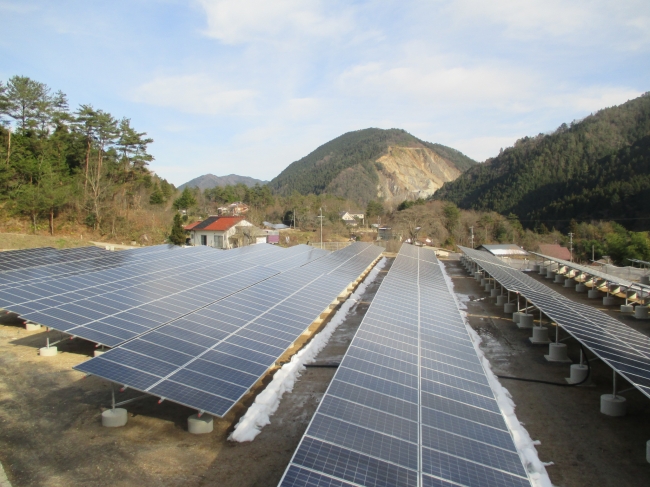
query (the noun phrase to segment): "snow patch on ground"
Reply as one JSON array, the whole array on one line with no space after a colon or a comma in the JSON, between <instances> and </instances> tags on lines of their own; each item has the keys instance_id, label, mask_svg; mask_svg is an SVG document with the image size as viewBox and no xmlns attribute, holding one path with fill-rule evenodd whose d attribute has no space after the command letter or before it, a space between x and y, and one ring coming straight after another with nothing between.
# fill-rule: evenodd
<instances>
[{"instance_id":1,"label":"snow patch on ground","mask_svg":"<svg viewBox=\"0 0 650 487\"><path fill-rule=\"evenodd\" d=\"M509 429L513 437L515 445L532 482L535 487L554 487L546 471L545 466L553 465L553 462L544 462L540 461L535 445L541 444L540 440L533 441L527 431L517 418L515 412L515 405L508 390L502 386L491 369L491 365L480 348L481 338L468 323L466 313L467 307L466 303L472 300L468 296L452 292L474 345L475 349L486 372L487 377ZM443 264L440 263L442 273L450 289L454 289L453 282L446 272Z\"/></svg>"},{"instance_id":2,"label":"snow patch on ground","mask_svg":"<svg viewBox=\"0 0 650 487\"><path fill-rule=\"evenodd\" d=\"M264 426L270 423L270 418L276 411L285 392L291 392L296 381L305 369L304 365L312 361L327 344L331 336L338 326L343 322L350 311L358 302L369 284L374 281L377 276L387 263L386 258L382 258L364 280L342 305L330 321L321 332L314 336L310 342L275 373L271 382L256 398L253 404L239 421L228 439L232 441L241 442L252 441L261 431Z\"/></svg>"}]
</instances>

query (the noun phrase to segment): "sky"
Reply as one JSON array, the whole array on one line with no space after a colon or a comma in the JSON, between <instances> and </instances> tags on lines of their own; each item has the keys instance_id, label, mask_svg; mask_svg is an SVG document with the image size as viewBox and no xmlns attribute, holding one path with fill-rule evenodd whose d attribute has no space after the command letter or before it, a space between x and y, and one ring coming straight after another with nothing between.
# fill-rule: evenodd
<instances>
[{"instance_id":1,"label":"sky","mask_svg":"<svg viewBox=\"0 0 650 487\"><path fill-rule=\"evenodd\" d=\"M88 103L119 118L130 118L133 126L153 138L151 169L177 186L206 172L223 176L231 173L269 180L294 161L341 134L370 127L404 129L420 139L453 147L480 162L494 156L519 138L549 132L565 122L577 121L600 109L620 104L650 90L650 3L646 0L489 0L323 0L153 0L71 1L0 0L0 81L15 75L28 76L68 95L71 108Z\"/></svg>"}]
</instances>

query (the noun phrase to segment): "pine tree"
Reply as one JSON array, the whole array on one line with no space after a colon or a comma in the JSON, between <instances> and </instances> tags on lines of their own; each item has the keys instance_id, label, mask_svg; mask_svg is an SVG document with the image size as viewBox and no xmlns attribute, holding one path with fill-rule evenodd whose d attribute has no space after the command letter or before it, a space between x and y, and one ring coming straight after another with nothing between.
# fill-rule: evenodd
<instances>
[{"instance_id":1,"label":"pine tree","mask_svg":"<svg viewBox=\"0 0 650 487\"><path fill-rule=\"evenodd\" d=\"M170 242L175 245L184 245L186 240L185 233L182 223L181 217L179 213L175 213L174 220L169 238Z\"/></svg>"}]
</instances>

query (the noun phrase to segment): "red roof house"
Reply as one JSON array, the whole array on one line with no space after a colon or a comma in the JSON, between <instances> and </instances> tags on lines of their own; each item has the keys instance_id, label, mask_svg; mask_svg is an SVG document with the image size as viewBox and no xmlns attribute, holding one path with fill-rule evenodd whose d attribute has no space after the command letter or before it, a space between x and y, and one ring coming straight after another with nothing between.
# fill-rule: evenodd
<instances>
[{"instance_id":1,"label":"red roof house","mask_svg":"<svg viewBox=\"0 0 650 487\"><path fill-rule=\"evenodd\" d=\"M557 259L561 259L569 261L571 257L569 249L558 244L539 244L540 253Z\"/></svg>"}]
</instances>

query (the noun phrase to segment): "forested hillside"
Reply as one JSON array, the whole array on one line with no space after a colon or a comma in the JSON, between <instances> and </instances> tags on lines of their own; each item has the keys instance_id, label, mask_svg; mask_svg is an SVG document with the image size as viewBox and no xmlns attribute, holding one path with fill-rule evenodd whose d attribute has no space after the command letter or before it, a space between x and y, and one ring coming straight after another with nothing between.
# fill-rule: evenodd
<instances>
[{"instance_id":1,"label":"forested hillside","mask_svg":"<svg viewBox=\"0 0 650 487\"><path fill-rule=\"evenodd\" d=\"M182 190L186 187L197 187L202 190L206 190L218 187L234 186L238 184L243 184L248 187L252 187L257 184L264 185L268 183L268 181L264 181L250 177L231 174L224 176L218 176L211 174L205 174L189 181L179 186L178 189Z\"/></svg>"},{"instance_id":2,"label":"forested hillside","mask_svg":"<svg viewBox=\"0 0 650 487\"><path fill-rule=\"evenodd\" d=\"M291 164L279 175L268 184L276 194L287 195L295 191L301 194L320 194L325 192L352 199L364 204L378 197L377 187L380 183L382 165L375 162L388 153L390 147L404 147L432 151L441 162L458 171L462 171L475 164L473 160L451 148L422 141L403 130L397 129L386 130L371 128L347 133L321 146L305 157Z\"/></svg>"},{"instance_id":3,"label":"forested hillside","mask_svg":"<svg viewBox=\"0 0 650 487\"><path fill-rule=\"evenodd\" d=\"M46 227L52 235L58 230L77 231L82 227L101 236L128 238L134 240L162 239L171 217L163 214L163 207L176 191L173 186L151 174L147 167L153 158L147 151L153 140L135 129L128 118L119 118L85 103L74 109L69 108L66 95L62 91L53 92L46 84L21 76L14 76L5 83L0 82L0 208L3 216L5 231L13 230L7 222L12 218L29 218L33 232ZM145 217L140 214L143 209L152 212Z\"/></svg>"},{"instance_id":4,"label":"forested hillside","mask_svg":"<svg viewBox=\"0 0 650 487\"><path fill-rule=\"evenodd\" d=\"M553 134L522 138L491 160L471 168L455 181L447 183L434 195L432 199L452 201L462 208L495 211L502 214L515 213L528 228L543 223L548 227L566 228L571 219L586 221L594 219L608 219L618 221L630 229L650 229L650 211L646 203L650 194L650 93L621 105L605 109L569 126L563 124Z\"/></svg>"}]
</instances>

